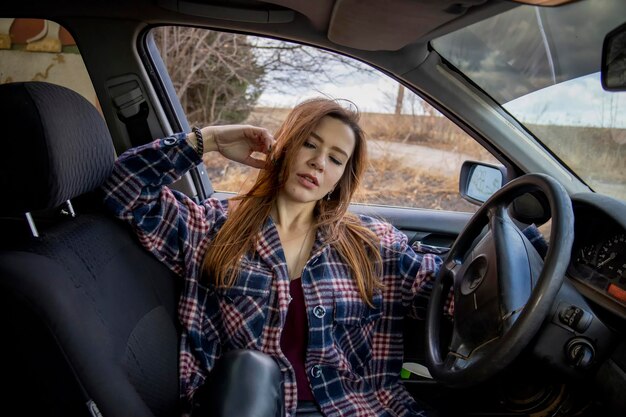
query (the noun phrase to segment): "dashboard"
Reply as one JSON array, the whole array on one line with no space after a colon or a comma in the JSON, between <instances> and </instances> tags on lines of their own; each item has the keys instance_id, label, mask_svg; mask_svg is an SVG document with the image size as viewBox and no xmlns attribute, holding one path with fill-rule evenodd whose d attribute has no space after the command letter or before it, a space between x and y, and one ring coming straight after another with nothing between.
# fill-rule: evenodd
<instances>
[{"instance_id":1,"label":"dashboard","mask_svg":"<svg viewBox=\"0 0 626 417\"><path fill-rule=\"evenodd\" d=\"M626 319L626 228L623 218L626 214L626 205L618 201L599 196L585 196L581 198L573 198L575 225L574 229L575 237L568 271L568 275L582 294L600 306Z\"/></svg>"}]
</instances>

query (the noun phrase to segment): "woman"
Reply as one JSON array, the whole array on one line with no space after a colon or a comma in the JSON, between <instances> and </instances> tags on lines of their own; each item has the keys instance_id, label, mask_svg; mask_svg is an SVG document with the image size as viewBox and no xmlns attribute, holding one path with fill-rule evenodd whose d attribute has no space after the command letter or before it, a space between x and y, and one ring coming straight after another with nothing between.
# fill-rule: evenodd
<instances>
[{"instance_id":1,"label":"woman","mask_svg":"<svg viewBox=\"0 0 626 417\"><path fill-rule=\"evenodd\" d=\"M423 415L399 381L403 353L402 318L407 314L420 317L425 309L431 281L440 260L432 255L418 255L408 246L406 236L385 222L346 212L366 165L366 142L358 121L358 114L329 99L310 99L293 108L274 138L264 129L248 126L211 126L190 134L177 134L128 151L119 158L114 172L104 188L107 205L121 218L131 223L145 247L186 281L179 308L182 331L180 362L181 395L190 404L227 385L234 391L211 399L214 403L237 394L240 383L257 378L254 370L228 383L222 378L232 378L227 370L241 367L220 364L232 352L264 352L277 366L286 415L363 416L410 416ZM227 202L210 198L199 205L184 195L165 187L201 161L201 154L216 151L237 162L261 168L252 190ZM210 374L215 382L209 392L200 390ZM268 155L265 160L254 158L254 151ZM257 389L265 389L269 383L259 383ZM313 408L313 415L303 411Z\"/></svg>"}]
</instances>

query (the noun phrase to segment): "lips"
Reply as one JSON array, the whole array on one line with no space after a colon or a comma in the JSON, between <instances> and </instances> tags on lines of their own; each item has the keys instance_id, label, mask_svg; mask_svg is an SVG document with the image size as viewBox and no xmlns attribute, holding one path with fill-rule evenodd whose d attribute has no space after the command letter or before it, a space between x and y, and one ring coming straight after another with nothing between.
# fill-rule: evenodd
<instances>
[{"instance_id":1,"label":"lips","mask_svg":"<svg viewBox=\"0 0 626 417\"><path fill-rule=\"evenodd\" d=\"M319 186L319 184L317 179L315 176L307 174L297 174L298 176L299 177L315 185L315 186Z\"/></svg>"}]
</instances>

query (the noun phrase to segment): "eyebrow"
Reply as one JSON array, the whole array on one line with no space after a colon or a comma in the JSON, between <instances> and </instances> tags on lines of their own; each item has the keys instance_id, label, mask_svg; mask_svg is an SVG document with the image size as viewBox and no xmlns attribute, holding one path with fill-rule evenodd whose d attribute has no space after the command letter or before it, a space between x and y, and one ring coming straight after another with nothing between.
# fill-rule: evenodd
<instances>
[{"instance_id":1,"label":"eyebrow","mask_svg":"<svg viewBox=\"0 0 626 417\"><path fill-rule=\"evenodd\" d=\"M334 146L330 149L333 149L341 153L347 157L345 158L349 158L349 155L344 150L337 146ZM323 143L325 142L322 137L320 137L317 133L313 132L311 132L311 136L312 136L319 141Z\"/></svg>"}]
</instances>

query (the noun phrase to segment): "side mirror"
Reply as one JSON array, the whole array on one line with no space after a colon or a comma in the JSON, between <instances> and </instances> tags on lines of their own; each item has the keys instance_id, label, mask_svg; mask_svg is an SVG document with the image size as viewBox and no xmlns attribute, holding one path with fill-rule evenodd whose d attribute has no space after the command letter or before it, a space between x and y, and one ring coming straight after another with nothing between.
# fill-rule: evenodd
<instances>
[{"instance_id":1,"label":"side mirror","mask_svg":"<svg viewBox=\"0 0 626 417\"><path fill-rule=\"evenodd\" d=\"M609 91L626 91L626 23L607 33L603 44L601 70L601 81L603 89Z\"/></svg>"},{"instance_id":2,"label":"side mirror","mask_svg":"<svg viewBox=\"0 0 626 417\"><path fill-rule=\"evenodd\" d=\"M462 166L460 175L459 188L460 195L469 202L479 205L483 203L496 191L505 183L506 171L504 167L473 161L465 161Z\"/></svg>"}]
</instances>

